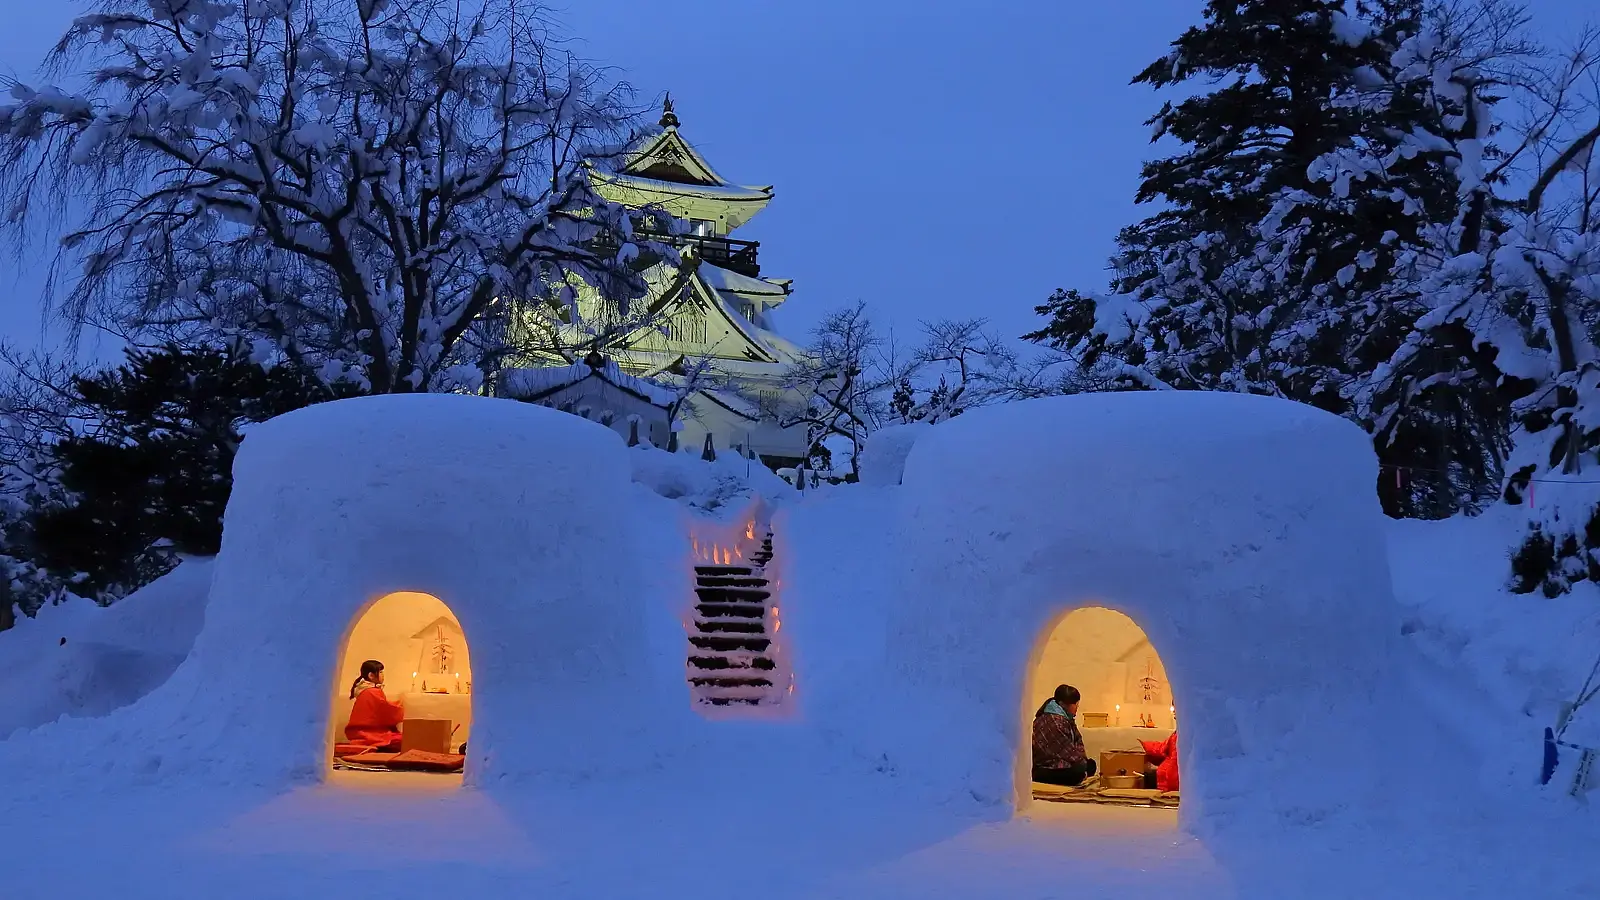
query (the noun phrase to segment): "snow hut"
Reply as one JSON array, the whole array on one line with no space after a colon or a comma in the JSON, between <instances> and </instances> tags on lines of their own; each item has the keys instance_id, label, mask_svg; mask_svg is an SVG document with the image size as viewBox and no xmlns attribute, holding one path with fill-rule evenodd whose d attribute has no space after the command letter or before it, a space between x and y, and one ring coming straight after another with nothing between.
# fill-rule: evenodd
<instances>
[{"instance_id":1,"label":"snow hut","mask_svg":"<svg viewBox=\"0 0 1600 900\"><path fill-rule=\"evenodd\" d=\"M615 564L637 554L627 522L630 479L625 445L595 423L528 404L453 395L374 396L323 404L281 416L253 431L241 449L205 621L189 659L162 692L162 703L191 724L182 757L222 774L269 784L316 779L328 768L340 704L329 707L330 692L347 691L363 653L383 653L388 682L409 682L429 627L441 619L458 630L471 653L445 663L470 678L471 729L467 774L469 781L626 770L653 747L657 712L681 708L683 691L648 672L650 613L630 567ZM368 612L393 620L400 645L376 644L362 623ZM635 714L620 724L605 712L626 695ZM404 609L383 609L396 593L428 596Z\"/></svg>"},{"instance_id":2,"label":"snow hut","mask_svg":"<svg viewBox=\"0 0 1600 900\"><path fill-rule=\"evenodd\" d=\"M891 532L875 569L887 595L880 624L882 664L863 651L831 663L813 646L800 665L801 690L834 691L828 684L872 684L875 694L845 727L859 731L869 754L945 796L975 798L998 807L1031 803L1029 722L1053 684L1035 683L1055 628L1072 610L1092 606L1122 613L1157 647L1181 733L1183 817L1190 825L1252 810L1305 820L1374 800L1385 775L1383 743L1395 740L1401 690L1394 663L1400 618L1391 593L1375 492L1376 462L1365 434L1347 422L1309 407L1269 398L1221 393L1151 392L1051 398L974 411L919 435L881 523L844 503L832 517ZM841 605L832 623L808 621L806 606L832 585L800 575L790 583L794 640L802 646L824 634L867 631L860 615ZM795 544L818 544L820 531L842 525L819 514L795 517ZM864 570L837 541L840 570ZM854 701L841 689L826 698L830 706Z\"/></svg>"}]
</instances>

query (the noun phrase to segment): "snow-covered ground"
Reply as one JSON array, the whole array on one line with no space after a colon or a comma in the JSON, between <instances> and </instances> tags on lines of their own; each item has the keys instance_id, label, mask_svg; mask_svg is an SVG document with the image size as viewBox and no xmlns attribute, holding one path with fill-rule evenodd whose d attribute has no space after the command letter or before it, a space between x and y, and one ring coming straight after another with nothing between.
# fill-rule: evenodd
<instances>
[{"instance_id":1,"label":"snow-covered ground","mask_svg":"<svg viewBox=\"0 0 1600 900\"><path fill-rule=\"evenodd\" d=\"M1367 827L1264 829L1198 839L1179 831L1172 811L1041 804L1025 819L997 822L928 815L925 809L898 809L865 781L784 784L764 775L759 766L711 766L698 786L630 780L578 792L511 795L456 787L441 775L422 787L359 781L355 775L274 796L145 788L112 796L63 793L53 801L5 811L8 839L0 848L7 899L102 897L110 885L123 898L308 897L359 889L363 896L416 896L582 898L770 897L1097 898L1162 895L1207 900L1230 898L1468 898L1597 896L1592 819L1561 824L1558 810L1424 809Z\"/></svg>"},{"instance_id":2,"label":"snow-covered ground","mask_svg":"<svg viewBox=\"0 0 1600 900\"><path fill-rule=\"evenodd\" d=\"M895 544L884 517L910 442L882 452L869 483L799 499L766 473L635 449L629 457L635 493L599 495L645 516L634 537L641 553L664 560L686 541L676 515L694 522L735 523L753 503L785 507L776 524L794 536L778 566L801 608L792 615L799 667L817 669L797 718L683 725L675 757L578 779L513 779L463 787L459 778L335 773L323 784L293 786L191 777L190 736L174 730L151 752L150 713L187 695L161 688L201 633L215 564L196 560L110 609L55 607L0 638L0 758L7 788L0 792L0 898L283 897L446 893L458 897L901 897L1110 898L1151 895L1202 898L1600 897L1600 815L1564 793L1568 766L1549 790L1535 786L1540 731L1581 682L1600 645L1600 600L1589 586L1557 600L1504 592L1505 557L1521 524L1516 510L1497 510L1476 520L1388 523L1387 544L1403 634L1393 676L1417 729L1387 731L1382 708L1356 744L1390 741L1383 801L1311 806L1299 820L1271 811L1282 803L1229 801L1234 813L1198 835L1183 832L1173 811L1035 803L1023 817L1006 817L991 797L943 794L863 754L866 703L846 714L854 673L873 662L892 623L864 606L893 586L882 560ZM1256 789L1268 798L1320 797L1292 780L1340 785L1343 774L1271 760ZM272 728L280 716L254 714L268 684L239 697L226 728ZM939 717L924 695L890 696L883 718ZM683 650L673 615L643 639L663 660ZM686 563L643 574L640 587L657 596L686 576ZM645 707L622 690L601 706L620 724ZM815 526L826 521L853 523L861 533L827 537ZM1570 735L1591 742L1597 714L1586 710ZM975 752L958 740L924 745L925 754ZM1010 469L1059 458L1052 454L1012 454ZM209 677L184 688L200 696L223 682ZM830 559L807 570L797 558ZM1330 697L1345 686L1331 673Z\"/></svg>"}]
</instances>

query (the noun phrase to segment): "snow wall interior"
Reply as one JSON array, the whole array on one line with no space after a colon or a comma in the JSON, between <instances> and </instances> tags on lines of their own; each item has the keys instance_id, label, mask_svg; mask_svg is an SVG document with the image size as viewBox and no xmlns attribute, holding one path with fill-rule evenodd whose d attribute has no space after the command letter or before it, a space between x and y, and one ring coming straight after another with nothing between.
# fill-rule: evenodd
<instances>
[{"instance_id":1,"label":"snow wall interior","mask_svg":"<svg viewBox=\"0 0 1600 900\"><path fill-rule=\"evenodd\" d=\"M1291 821L1314 821L1376 802L1387 777L1383 749L1400 739L1403 684L1396 676L1400 617L1391 590L1375 490L1376 460L1364 433L1343 420L1301 404L1247 395L1164 391L1050 398L973 411L917 434L901 473L877 473L871 484L792 508L777 523L790 557L784 604L804 716L817 728L853 745L853 756L933 800L977 804L999 813L1030 806L1029 732L1019 711L1041 701L1029 683L1050 629L1074 608L1102 606L1130 617L1158 648L1181 725L1182 820L1188 827L1222 823L1235 813L1268 811Z\"/></svg>"},{"instance_id":2,"label":"snow wall interior","mask_svg":"<svg viewBox=\"0 0 1600 900\"><path fill-rule=\"evenodd\" d=\"M444 602L429 594L414 592L398 592L381 597L359 614L345 639L332 687L329 746L343 741L353 702L349 690L360 676L363 661L374 660L384 663L384 693L392 701L403 703L407 718L442 720L450 723L449 753L470 742L472 674L470 646L456 616Z\"/></svg>"}]
</instances>

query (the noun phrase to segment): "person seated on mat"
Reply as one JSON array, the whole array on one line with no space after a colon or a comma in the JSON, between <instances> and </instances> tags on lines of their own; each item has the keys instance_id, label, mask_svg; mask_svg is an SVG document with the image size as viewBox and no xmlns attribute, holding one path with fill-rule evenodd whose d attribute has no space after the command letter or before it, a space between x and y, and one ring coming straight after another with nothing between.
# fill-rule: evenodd
<instances>
[{"instance_id":1,"label":"person seated on mat","mask_svg":"<svg viewBox=\"0 0 1600 900\"><path fill-rule=\"evenodd\" d=\"M1177 736L1175 732L1164 741L1141 741L1146 756L1145 787L1165 792L1174 792L1179 790L1179 778Z\"/></svg>"},{"instance_id":2,"label":"person seated on mat","mask_svg":"<svg viewBox=\"0 0 1600 900\"><path fill-rule=\"evenodd\" d=\"M352 685L350 695L354 702L345 733L347 742L366 746L372 750L398 753L401 743L401 733L398 728L404 717L403 706L389 700L382 689L384 665L379 661L368 660L362 663L359 676Z\"/></svg>"},{"instance_id":3,"label":"person seated on mat","mask_svg":"<svg viewBox=\"0 0 1600 900\"><path fill-rule=\"evenodd\" d=\"M1096 772L1095 762L1087 758L1084 741L1074 719L1082 696L1077 688L1061 684L1038 710L1033 723L1032 746L1032 775L1035 782L1077 787Z\"/></svg>"}]
</instances>

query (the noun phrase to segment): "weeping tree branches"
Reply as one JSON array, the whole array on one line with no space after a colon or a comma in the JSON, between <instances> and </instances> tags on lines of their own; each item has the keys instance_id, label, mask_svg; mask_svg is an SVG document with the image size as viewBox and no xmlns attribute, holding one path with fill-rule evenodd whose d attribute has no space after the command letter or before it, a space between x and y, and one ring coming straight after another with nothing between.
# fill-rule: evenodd
<instances>
[{"instance_id":1,"label":"weeping tree branches","mask_svg":"<svg viewBox=\"0 0 1600 900\"><path fill-rule=\"evenodd\" d=\"M633 118L629 89L560 47L533 8L510 0L326 0L162 0L135 4L114 1L75 22L51 55L57 69L86 77L84 91L16 84L12 102L0 107L0 201L13 234L67 220L52 286L55 309L77 327L94 324L150 340L234 340L379 392L447 389L475 383L481 359L502 353L511 333L495 324L499 307L514 302L547 304L573 323L577 282L626 303L648 289L633 261L645 250L668 256L669 249L635 241L625 211L593 194L580 164L620 153Z\"/></svg>"}]
</instances>

